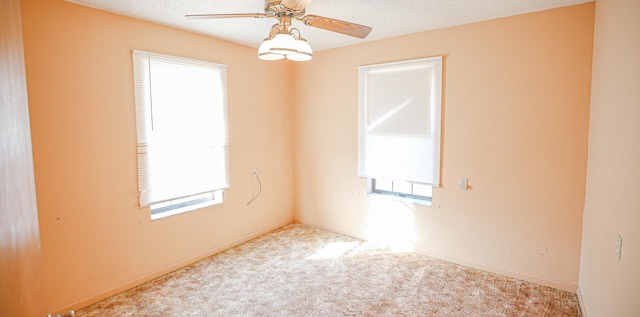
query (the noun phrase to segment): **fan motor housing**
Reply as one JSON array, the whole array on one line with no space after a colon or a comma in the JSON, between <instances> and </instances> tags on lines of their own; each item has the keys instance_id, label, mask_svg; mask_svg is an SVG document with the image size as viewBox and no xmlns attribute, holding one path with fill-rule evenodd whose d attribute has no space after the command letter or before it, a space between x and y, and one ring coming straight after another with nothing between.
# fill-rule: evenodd
<instances>
[{"instance_id":1,"label":"fan motor housing","mask_svg":"<svg viewBox=\"0 0 640 317\"><path fill-rule=\"evenodd\" d=\"M278 14L283 13L288 13L293 14L293 17L298 18L302 18L300 17L304 16L306 10L304 9L298 11L294 11L285 7L281 4L282 0L265 0L265 13L269 14L272 13L277 16Z\"/></svg>"}]
</instances>

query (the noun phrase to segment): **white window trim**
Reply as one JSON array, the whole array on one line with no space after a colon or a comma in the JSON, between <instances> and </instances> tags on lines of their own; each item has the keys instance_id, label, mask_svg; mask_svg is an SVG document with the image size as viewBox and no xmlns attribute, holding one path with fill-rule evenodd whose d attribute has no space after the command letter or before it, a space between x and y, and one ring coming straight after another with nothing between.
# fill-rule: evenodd
<instances>
[{"instance_id":1,"label":"white window trim","mask_svg":"<svg viewBox=\"0 0 640 317\"><path fill-rule=\"evenodd\" d=\"M136 117L138 136L138 174L140 197L140 206L145 207L149 206L151 211L151 219L155 220L221 203L223 199L223 190L229 187L228 146L227 96L226 85L226 65L209 62L149 52L133 50L134 79L136 96ZM188 67L195 67L212 70L220 76L217 82L223 93L216 102L222 113L217 120L221 120L222 134L215 134L223 139L217 137L206 142L216 142L206 147L219 151L218 158L224 157L222 180L218 179L215 185L200 183L191 189L199 188L209 190L200 194L193 193L189 194L187 190L171 199L170 195L150 196L153 187L149 174L143 171L148 170L149 149L153 128L151 120L153 111L152 99L149 84L152 80L150 63L153 58L161 63L184 65ZM167 207L174 204L178 205L187 203L192 196L195 201L206 199L208 200L172 209ZM168 209L165 211L154 213L154 209ZM202 196L208 193L212 194L210 198ZM170 191L177 193L174 189Z\"/></svg>"},{"instance_id":2,"label":"white window trim","mask_svg":"<svg viewBox=\"0 0 640 317\"><path fill-rule=\"evenodd\" d=\"M364 66L358 67L359 77L358 87L359 97L359 124L358 133L359 145L358 176L367 177L367 193L371 196L382 196L391 199L427 205L431 205L432 195L427 199L415 197L404 197L391 193L381 193L373 191L373 179L383 178L427 184L433 187L439 187L440 181L440 160L442 89L442 56L410 60ZM432 69L431 90L428 101L430 111L432 138L433 153L429 158L434 162L430 178L406 179L377 174L365 166L366 155L371 155L366 148L364 141L369 137L368 131L378 125L378 121L369 122L370 101L369 76L377 71L383 73L389 69L393 71L394 66L401 68L411 69L411 67L427 67ZM382 118L386 119L387 115L392 116L401 110L392 107ZM425 65L423 66L412 66L414 65Z\"/></svg>"},{"instance_id":3,"label":"white window trim","mask_svg":"<svg viewBox=\"0 0 640 317\"><path fill-rule=\"evenodd\" d=\"M217 205L223 203L224 191L222 190L217 190L212 192L213 196L213 199L200 203L186 206L184 207L172 209L165 211L157 213L153 213L154 205L151 205L151 221L157 220L187 212L196 210L211 206Z\"/></svg>"}]
</instances>

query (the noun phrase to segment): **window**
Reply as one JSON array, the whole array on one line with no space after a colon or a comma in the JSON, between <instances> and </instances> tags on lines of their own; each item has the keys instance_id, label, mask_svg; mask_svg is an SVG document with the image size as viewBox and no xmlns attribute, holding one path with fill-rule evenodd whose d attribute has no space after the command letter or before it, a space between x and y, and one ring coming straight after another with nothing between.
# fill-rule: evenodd
<instances>
[{"instance_id":1,"label":"window","mask_svg":"<svg viewBox=\"0 0 640 317\"><path fill-rule=\"evenodd\" d=\"M398 180L393 180L377 178L373 178L371 181L371 192L379 194L395 196L401 198L405 198L430 202L431 201L432 189L431 185L429 185Z\"/></svg>"},{"instance_id":2,"label":"window","mask_svg":"<svg viewBox=\"0 0 640 317\"><path fill-rule=\"evenodd\" d=\"M152 219L157 219L222 202L222 190L229 188L228 175L228 145L226 108L227 104L226 89L226 66L207 62L134 50L133 56L138 148L138 175L140 207L150 206Z\"/></svg>"},{"instance_id":3,"label":"window","mask_svg":"<svg viewBox=\"0 0 640 317\"><path fill-rule=\"evenodd\" d=\"M442 74L442 57L436 57L358 67L359 78L358 175L371 179L370 188L371 192L427 201L431 201L431 186L439 186L440 156L440 137Z\"/></svg>"}]
</instances>

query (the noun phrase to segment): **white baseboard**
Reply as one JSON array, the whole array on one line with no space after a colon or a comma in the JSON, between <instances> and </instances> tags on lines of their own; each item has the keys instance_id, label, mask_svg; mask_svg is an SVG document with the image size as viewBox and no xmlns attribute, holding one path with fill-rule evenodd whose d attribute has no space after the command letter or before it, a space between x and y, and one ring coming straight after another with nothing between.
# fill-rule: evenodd
<instances>
[{"instance_id":1,"label":"white baseboard","mask_svg":"<svg viewBox=\"0 0 640 317\"><path fill-rule=\"evenodd\" d=\"M357 232L348 230L341 228L323 224L318 222L312 221L307 220L299 218L294 218L294 222L303 224L338 233L364 240L368 240L367 236Z\"/></svg>"},{"instance_id":2,"label":"white baseboard","mask_svg":"<svg viewBox=\"0 0 640 317\"><path fill-rule=\"evenodd\" d=\"M509 277L546 286L575 294L576 293L577 285L560 282L547 279L536 276L507 269L475 261L446 255L429 250L419 249L414 249L416 253L421 254L454 263L478 269L484 271Z\"/></svg>"},{"instance_id":3,"label":"white baseboard","mask_svg":"<svg viewBox=\"0 0 640 317\"><path fill-rule=\"evenodd\" d=\"M91 296L53 311L60 313L72 310L77 310L84 307L139 285L172 272L203 259L257 237L288 224L294 222L294 218L287 218L276 223L242 236L234 240L212 249L192 257L183 260L163 268L126 282L120 284Z\"/></svg>"},{"instance_id":4,"label":"white baseboard","mask_svg":"<svg viewBox=\"0 0 640 317\"><path fill-rule=\"evenodd\" d=\"M578 286L576 294L577 296L581 314L582 317L588 317L586 309L586 305L585 305L583 297L581 291L580 287Z\"/></svg>"},{"instance_id":5,"label":"white baseboard","mask_svg":"<svg viewBox=\"0 0 640 317\"><path fill-rule=\"evenodd\" d=\"M511 270L467 259L451 256L430 250L415 248L413 252L420 254L443 260L449 262L466 266L493 273L510 277L538 284L576 294L577 285L545 279L540 277ZM369 240L367 236L361 233L355 232L341 228L320 223L315 221L295 217L294 221L300 223L324 229L349 236L365 240Z\"/></svg>"}]
</instances>

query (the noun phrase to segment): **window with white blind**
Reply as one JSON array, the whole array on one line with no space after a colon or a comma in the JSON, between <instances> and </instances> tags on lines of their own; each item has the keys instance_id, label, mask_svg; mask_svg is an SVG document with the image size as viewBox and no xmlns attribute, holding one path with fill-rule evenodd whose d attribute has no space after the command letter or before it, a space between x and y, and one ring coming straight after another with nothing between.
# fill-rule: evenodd
<instances>
[{"instance_id":1,"label":"window with white blind","mask_svg":"<svg viewBox=\"0 0 640 317\"><path fill-rule=\"evenodd\" d=\"M358 67L359 94L358 153L358 175L370 179L370 192L391 195L427 201L431 201L431 186L439 186L441 113L442 69L442 57L427 58Z\"/></svg>"},{"instance_id":2,"label":"window with white blind","mask_svg":"<svg viewBox=\"0 0 640 317\"><path fill-rule=\"evenodd\" d=\"M222 201L222 191L229 187L228 174L228 159L226 66L204 61L140 51L135 50L133 55L138 151L138 178L140 207L150 206L152 220L212 205Z\"/></svg>"}]
</instances>

